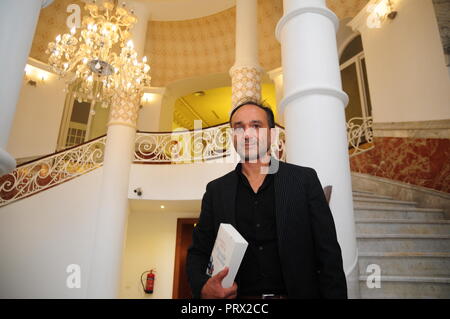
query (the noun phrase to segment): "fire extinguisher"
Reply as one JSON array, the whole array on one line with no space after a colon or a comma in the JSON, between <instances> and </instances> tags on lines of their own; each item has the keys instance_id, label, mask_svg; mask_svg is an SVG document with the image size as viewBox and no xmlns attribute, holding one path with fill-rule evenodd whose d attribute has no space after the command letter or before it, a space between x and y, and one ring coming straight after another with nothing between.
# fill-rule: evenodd
<instances>
[{"instance_id":1,"label":"fire extinguisher","mask_svg":"<svg viewBox=\"0 0 450 319\"><path fill-rule=\"evenodd\" d=\"M155 277L155 271L156 270L152 269L149 271L144 271L141 276L141 282L144 292L148 294L152 294L153 293ZM143 276L147 273L145 285L144 287Z\"/></svg>"}]
</instances>

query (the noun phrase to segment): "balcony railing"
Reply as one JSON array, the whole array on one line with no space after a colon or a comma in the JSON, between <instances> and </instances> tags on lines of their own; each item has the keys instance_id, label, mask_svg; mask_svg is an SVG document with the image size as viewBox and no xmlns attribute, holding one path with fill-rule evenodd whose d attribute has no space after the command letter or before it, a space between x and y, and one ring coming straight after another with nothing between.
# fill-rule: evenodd
<instances>
[{"instance_id":1,"label":"balcony railing","mask_svg":"<svg viewBox=\"0 0 450 319\"><path fill-rule=\"evenodd\" d=\"M22 164L13 172L0 177L0 207L29 196L79 176L103 165L104 150L106 143L106 135L96 139L51 155ZM199 162L230 156L232 148L232 136L230 127L228 123L200 130L173 132L137 132L133 163L166 164L175 164ZM373 147L372 119L353 118L347 125L349 145L351 157ZM276 126L275 140L271 148L272 155L282 161L286 161L285 142L285 130L280 126Z\"/></svg>"},{"instance_id":2,"label":"balcony railing","mask_svg":"<svg viewBox=\"0 0 450 319\"><path fill-rule=\"evenodd\" d=\"M88 172L103 165L103 158L106 141L106 136L103 136L88 142L54 154L22 164L16 168L13 172L0 177L0 207L19 199L24 198L64 182Z\"/></svg>"},{"instance_id":3,"label":"balcony railing","mask_svg":"<svg viewBox=\"0 0 450 319\"><path fill-rule=\"evenodd\" d=\"M354 156L371 149L374 147L373 140L373 132L372 128L373 122L372 117L363 118L361 117L357 117L350 119L347 123L347 135L349 146L349 153L350 157Z\"/></svg>"},{"instance_id":4,"label":"balcony railing","mask_svg":"<svg viewBox=\"0 0 450 319\"><path fill-rule=\"evenodd\" d=\"M164 133L152 133L138 132L136 140L134 159L134 163L189 163L206 161L231 155L232 143L232 131L228 124L222 124L220 125L200 130L196 130ZM275 129L276 140L271 147L272 155L281 160L285 160L284 143L285 142L284 131L283 127L277 126Z\"/></svg>"}]
</instances>

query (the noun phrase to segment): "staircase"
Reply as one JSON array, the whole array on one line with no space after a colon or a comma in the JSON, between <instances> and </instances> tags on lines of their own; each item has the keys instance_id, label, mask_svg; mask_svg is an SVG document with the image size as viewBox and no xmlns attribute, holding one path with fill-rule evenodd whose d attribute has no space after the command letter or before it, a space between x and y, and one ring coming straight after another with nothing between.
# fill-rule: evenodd
<instances>
[{"instance_id":1,"label":"staircase","mask_svg":"<svg viewBox=\"0 0 450 319\"><path fill-rule=\"evenodd\" d=\"M354 191L353 195L359 259L360 287L361 298L450 298L450 220L444 219L444 212L440 209L418 208L416 202L394 200L393 198L360 191ZM378 265L381 271L381 288L369 288L366 281L373 278L374 271L368 266L373 264Z\"/></svg>"}]
</instances>

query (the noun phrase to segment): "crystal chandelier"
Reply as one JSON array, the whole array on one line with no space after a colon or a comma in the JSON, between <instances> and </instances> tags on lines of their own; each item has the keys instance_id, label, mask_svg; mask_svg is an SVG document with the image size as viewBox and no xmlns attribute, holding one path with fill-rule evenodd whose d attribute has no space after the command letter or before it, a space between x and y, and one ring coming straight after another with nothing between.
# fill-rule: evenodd
<instances>
[{"instance_id":1,"label":"crystal chandelier","mask_svg":"<svg viewBox=\"0 0 450 319\"><path fill-rule=\"evenodd\" d=\"M142 95L144 86L150 85L149 67L145 56L140 63L137 59L137 54L130 39L130 30L137 21L132 11L128 12L124 6L117 6L117 0L114 4L106 0L102 5L98 5L94 2L85 4L85 9L89 14L83 18L81 30L79 33L74 26L69 33L57 36L55 42L50 42L46 53L50 55L49 64L55 73L66 80L67 89L70 85L78 102L87 101L100 102L103 107L119 103L138 104Z\"/></svg>"}]
</instances>

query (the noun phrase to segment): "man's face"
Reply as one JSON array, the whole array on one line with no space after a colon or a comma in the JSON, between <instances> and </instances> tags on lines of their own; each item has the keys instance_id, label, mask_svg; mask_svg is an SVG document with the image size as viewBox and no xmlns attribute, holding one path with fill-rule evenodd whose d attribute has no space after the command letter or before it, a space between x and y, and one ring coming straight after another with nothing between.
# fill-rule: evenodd
<instances>
[{"instance_id":1,"label":"man's face","mask_svg":"<svg viewBox=\"0 0 450 319\"><path fill-rule=\"evenodd\" d=\"M246 162L251 161L255 162L266 154L267 154L270 147L271 134L267 117L266 112L257 106L251 104L247 104L239 108L233 115L231 119L231 126L233 130L233 143L237 152Z\"/></svg>"}]
</instances>

